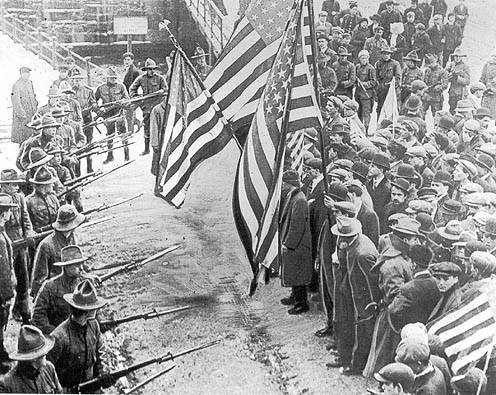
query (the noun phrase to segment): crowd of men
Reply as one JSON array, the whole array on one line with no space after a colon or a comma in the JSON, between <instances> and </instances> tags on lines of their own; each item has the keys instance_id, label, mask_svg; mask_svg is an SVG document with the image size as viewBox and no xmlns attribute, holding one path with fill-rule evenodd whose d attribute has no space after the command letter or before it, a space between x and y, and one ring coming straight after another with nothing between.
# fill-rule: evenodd
<instances>
[{"instance_id":1,"label":"crowd of men","mask_svg":"<svg viewBox=\"0 0 496 395\"><path fill-rule=\"evenodd\" d=\"M308 293L320 293L327 317L327 325L315 334L320 337L328 337L332 358L327 366L339 368L342 374L375 377L386 394L496 394L492 363L484 369L484 360L465 375L454 377L441 340L427 332L427 325L457 307L476 290L478 282L496 274L496 140L494 88L496 81L496 52L491 55L476 82L464 60L466 56L461 47L468 11L463 0L450 13L444 1L411 1L411 6L401 13L396 2L385 1L370 19L362 17L357 1L350 0L348 9L342 10L338 1L325 0L316 27L322 110L325 125L321 133L311 128L304 129L303 168L296 167L289 149L283 180L280 220L281 265L272 269L293 292L280 303L291 306L288 314L300 314L310 310ZM374 107L379 115L392 82L396 84L399 118L395 121L379 118L376 129L370 118Z\"/></svg>"}]
</instances>

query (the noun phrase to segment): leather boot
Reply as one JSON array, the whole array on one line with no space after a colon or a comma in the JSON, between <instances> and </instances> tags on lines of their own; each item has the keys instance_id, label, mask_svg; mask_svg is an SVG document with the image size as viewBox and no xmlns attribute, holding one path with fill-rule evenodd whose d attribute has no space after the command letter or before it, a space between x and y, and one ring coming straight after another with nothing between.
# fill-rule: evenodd
<instances>
[{"instance_id":1,"label":"leather boot","mask_svg":"<svg viewBox=\"0 0 496 395\"><path fill-rule=\"evenodd\" d=\"M129 152L129 148L126 146L124 149L124 157L125 161L129 161L130 159Z\"/></svg>"},{"instance_id":2,"label":"leather boot","mask_svg":"<svg viewBox=\"0 0 496 395\"><path fill-rule=\"evenodd\" d=\"M109 152L106 159L103 163L103 164L107 164L113 161L114 161L113 151L112 151L110 152Z\"/></svg>"},{"instance_id":3,"label":"leather boot","mask_svg":"<svg viewBox=\"0 0 496 395\"><path fill-rule=\"evenodd\" d=\"M143 152L141 154L142 156L146 155L150 153L150 140L149 138L145 138L145 148Z\"/></svg>"}]
</instances>

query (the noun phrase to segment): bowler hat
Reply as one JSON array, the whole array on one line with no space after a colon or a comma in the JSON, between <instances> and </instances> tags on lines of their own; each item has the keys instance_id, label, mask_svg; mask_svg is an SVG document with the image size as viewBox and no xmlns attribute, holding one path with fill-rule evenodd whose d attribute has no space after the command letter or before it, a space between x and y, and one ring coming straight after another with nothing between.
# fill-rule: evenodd
<instances>
[{"instance_id":1,"label":"bowler hat","mask_svg":"<svg viewBox=\"0 0 496 395\"><path fill-rule=\"evenodd\" d=\"M95 287L90 280L85 280L78 284L75 289L73 293L64 294L63 296L64 300L72 306L80 310L85 310L89 311L98 309L104 306L108 302L102 298L97 295Z\"/></svg>"},{"instance_id":2,"label":"bowler hat","mask_svg":"<svg viewBox=\"0 0 496 395\"><path fill-rule=\"evenodd\" d=\"M441 183L447 186L451 186L452 184L452 176L446 171L442 170L438 170L434 175L432 182L435 183Z\"/></svg>"},{"instance_id":3,"label":"bowler hat","mask_svg":"<svg viewBox=\"0 0 496 395\"><path fill-rule=\"evenodd\" d=\"M44 166L40 166L35 172L33 178L29 179L29 182L36 185L48 185L53 184L56 180L56 179L48 169Z\"/></svg>"},{"instance_id":4,"label":"bowler hat","mask_svg":"<svg viewBox=\"0 0 496 395\"><path fill-rule=\"evenodd\" d=\"M0 193L0 207L3 208L13 208L17 207L17 204L13 203L12 199L10 195L4 193Z\"/></svg>"},{"instance_id":5,"label":"bowler hat","mask_svg":"<svg viewBox=\"0 0 496 395\"><path fill-rule=\"evenodd\" d=\"M436 275L457 276L461 274L461 270L459 266L454 263L445 261L446 262L441 262L432 264L429 268L432 274L432 275Z\"/></svg>"},{"instance_id":6,"label":"bowler hat","mask_svg":"<svg viewBox=\"0 0 496 395\"><path fill-rule=\"evenodd\" d=\"M18 184L25 183L25 180L21 179L15 169L5 169L1 171L0 176L0 184Z\"/></svg>"},{"instance_id":7,"label":"bowler hat","mask_svg":"<svg viewBox=\"0 0 496 395\"><path fill-rule=\"evenodd\" d=\"M391 382L395 384L399 383L405 392L410 393L414 385L415 379L415 375L412 369L408 366L402 363L391 363L381 368L374 376L377 381L386 383Z\"/></svg>"},{"instance_id":8,"label":"bowler hat","mask_svg":"<svg viewBox=\"0 0 496 395\"><path fill-rule=\"evenodd\" d=\"M438 123L438 127L448 130L452 130L455 125L454 119L450 116L449 115L445 115L440 118Z\"/></svg>"},{"instance_id":9,"label":"bowler hat","mask_svg":"<svg viewBox=\"0 0 496 395\"><path fill-rule=\"evenodd\" d=\"M417 62L420 62L421 60L418 56L417 51L413 50L415 51L410 51L404 58L403 56L403 60L409 60Z\"/></svg>"},{"instance_id":10,"label":"bowler hat","mask_svg":"<svg viewBox=\"0 0 496 395\"><path fill-rule=\"evenodd\" d=\"M446 213L451 214L459 214L462 208L462 204L458 201L452 199L448 199L442 203L441 207Z\"/></svg>"},{"instance_id":11,"label":"bowler hat","mask_svg":"<svg viewBox=\"0 0 496 395\"><path fill-rule=\"evenodd\" d=\"M84 214L78 213L76 209L72 204L66 204L59 207L57 215L57 220L52 225L53 228L58 231L69 231L73 230L83 223L86 218Z\"/></svg>"},{"instance_id":12,"label":"bowler hat","mask_svg":"<svg viewBox=\"0 0 496 395\"><path fill-rule=\"evenodd\" d=\"M51 336L46 337L39 328L31 325L23 325L20 330L18 339L17 350L9 354L9 356L12 360L25 361L31 361L39 358L45 355L53 348L55 341Z\"/></svg>"},{"instance_id":13,"label":"bowler hat","mask_svg":"<svg viewBox=\"0 0 496 395\"><path fill-rule=\"evenodd\" d=\"M424 234L425 235L433 232L436 230L436 226L434 223L431 215L427 213L423 212L419 212L416 216L415 219L421 224L419 229L420 233Z\"/></svg>"},{"instance_id":14,"label":"bowler hat","mask_svg":"<svg viewBox=\"0 0 496 395\"><path fill-rule=\"evenodd\" d=\"M420 174L419 175L412 166L408 164L404 164L402 163L397 167L396 172L392 175L396 178L402 178L415 183L416 188L420 188L422 181Z\"/></svg>"},{"instance_id":15,"label":"bowler hat","mask_svg":"<svg viewBox=\"0 0 496 395\"><path fill-rule=\"evenodd\" d=\"M343 201L348 200L348 190L346 186L343 183L339 182L334 182L329 185L328 194L331 198L337 201Z\"/></svg>"},{"instance_id":16,"label":"bowler hat","mask_svg":"<svg viewBox=\"0 0 496 395\"><path fill-rule=\"evenodd\" d=\"M461 222L457 220L450 220L446 225L446 226L438 228L438 233L443 239L451 241L458 241L460 238L461 234L463 231Z\"/></svg>"},{"instance_id":17,"label":"bowler hat","mask_svg":"<svg viewBox=\"0 0 496 395\"><path fill-rule=\"evenodd\" d=\"M390 160L388 156L382 153L376 153L372 159L372 163L378 167L379 167L386 170L390 170Z\"/></svg>"},{"instance_id":18,"label":"bowler hat","mask_svg":"<svg viewBox=\"0 0 496 395\"><path fill-rule=\"evenodd\" d=\"M421 224L416 220L409 217L404 217L406 218L400 218L396 224L391 226L392 231L395 233L399 233L407 235L419 235L419 229Z\"/></svg>"},{"instance_id":19,"label":"bowler hat","mask_svg":"<svg viewBox=\"0 0 496 395\"><path fill-rule=\"evenodd\" d=\"M414 94L411 94L406 101L404 105L405 107L408 111L416 111L420 108L422 107L422 102L418 96Z\"/></svg>"},{"instance_id":20,"label":"bowler hat","mask_svg":"<svg viewBox=\"0 0 496 395\"><path fill-rule=\"evenodd\" d=\"M369 170L368 166L365 163L361 162L355 162L352 166L351 168L351 172L355 175L363 182L365 182L367 178Z\"/></svg>"},{"instance_id":21,"label":"bowler hat","mask_svg":"<svg viewBox=\"0 0 496 395\"><path fill-rule=\"evenodd\" d=\"M156 63L153 59L149 58L147 58L143 67L142 66L142 71L151 70L157 69L158 67ZM197 57L199 57L198 55Z\"/></svg>"},{"instance_id":22,"label":"bowler hat","mask_svg":"<svg viewBox=\"0 0 496 395\"><path fill-rule=\"evenodd\" d=\"M410 187L410 185L408 181L402 178L395 178L394 180L390 181L391 185L396 187L400 189L407 195Z\"/></svg>"},{"instance_id":23,"label":"bowler hat","mask_svg":"<svg viewBox=\"0 0 496 395\"><path fill-rule=\"evenodd\" d=\"M343 237L349 237L354 236L362 232L362 228L361 224L359 220L355 218L341 217L336 217L336 224L331 227L331 232L335 235Z\"/></svg>"},{"instance_id":24,"label":"bowler hat","mask_svg":"<svg viewBox=\"0 0 496 395\"><path fill-rule=\"evenodd\" d=\"M26 169L28 170L44 165L49 162L53 157L53 155L49 155L43 150L41 148L35 147L30 150L29 155L29 159L30 163L27 167Z\"/></svg>"},{"instance_id":25,"label":"bowler hat","mask_svg":"<svg viewBox=\"0 0 496 395\"><path fill-rule=\"evenodd\" d=\"M493 118L491 113L489 109L485 107L481 107L477 109L474 115L474 118L479 119L486 117Z\"/></svg>"},{"instance_id":26,"label":"bowler hat","mask_svg":"<svg viewBox=\"0 0 496 395\"><path fill-rule=\"evenodd\" d=\"M67 266L87 261L89 258L83 256L82 250L79 246L73 245L68 245L68 246L61 248L61 261L53 264L55 266Z\"/></svg>"},{"instance_id":27,"label":"bowler hat","mask_svg":"<svg viewBox=\"0 0 496 395\"><path fill-rule=\"evenodd\" d=\"M472 367L468 372L463 375L454 376L451 380L451 386L458 394L463 395L469 395L478 393L478 392L482 394L486 393L487 377L483 371L476 367Z\"/></svg>"}]
</instances>

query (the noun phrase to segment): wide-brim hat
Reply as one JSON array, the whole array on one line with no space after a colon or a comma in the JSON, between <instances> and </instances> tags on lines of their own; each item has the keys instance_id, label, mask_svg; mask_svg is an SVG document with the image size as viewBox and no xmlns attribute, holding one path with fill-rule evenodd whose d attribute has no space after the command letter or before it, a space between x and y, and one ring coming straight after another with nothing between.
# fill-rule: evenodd
<instances>
[{"instance_id":1,"label":"wide-brim hat","mask_svg":"<svg viewBox=\"0 0 496 395\"><path fill-rule=\"evenodd\" d=\"M407 110L410 111L415 111L419 110L422 106L422 102L418 96L414 94L412 94L406 101L404 105Z\"/></svg>"},{"instance_id":2,"label":"wide-brim hat","mask_svg":"<svg viewBox=\"0 0 496 395\"><path fill-rule=\"evenodd\" d=\"M416 51L410 51L404 58L403 56L403 60L410 60L416 62L420 62L421 60L421 58L420 60Z\"/></svg>"},{"instance_id":3,"label":"wide-brim hat","mask_svg":"<svg viewBox=\"0 0 496 395\"><path fill-rule=\"evenodd\" d=\"M84 77L81 72L78 68L74 68L69 78L72 79L84 79Z\"/></svg>"},{"instance_id":4,"label":"wide-brim hat","mask_svg":"<svg viewBox=\"0 0 496 395\"><path fill-rule=\"evenodd\" d=\"M389 45L382 45L380 48L380 52L382 53L386 53L393 54L394 52L390 47Z\"/></svg>"},{"instance_id":5,"label":"wide-brim hat","mask_svg":"<svg viewBox=\"0 0 496 395\"><path fill-rule=\"evenodd\" d=\"M21 328L18 340L17 350L9 354L9 356L12 360L23 361L29 361L34 360L47 354L53 347L55 343L54 337L48 336L44 336L40 329L31 325L23 325Z\"/></svg>"},{"instance_id":6,"label":"wide-brim hat","mask_svg":"<svg viewBox=\"0 0 496 395\"><path fill-rule=\"evenodd\" d=\"M63 296L64 300L71 306L77 309L82 310L89 311L98 309L106 305L107 301L97 295L96 290L93 284L89 280L85 280L77 285L73 293L65 294Z\"/></svg>"},{"instance_id":7,"label":"wide-brim hat","mask_svg":"<svg viewBox=\"0 0 496 395\"><path fill-rule=\"evenodd\" d=\"M347 49L344 47L339 47L337 51L337 55L340 56L351 56L351 52L350 54Z\"/></svg>"},{"instance_id":8,"label":"wide-brim hat","mask_svg":"<svg viewBox=\"0 0 496 395\"><path fill-rule=\"evenodd\" d=\"M456 220L452 220L447 223L446 226L438 228L438 235L447 240L454 241L458 241L460 238L463 231L461 222Z\"/></svg>"},{"instance_id":9,"label":"wide-brim hat","mask_svg":"<svg viewBox=\"0 0 496 395\"><path fill-rule=\"evenodd\" d=\"M355 218L341 217L336 217L337 223L331 227L331 233L337 236L346 237L351 237L356 235L362 232L362 227L360 221Z\"/></svg>"},{"instance_id":10,"label":"wide-brim hat","mask_svg":"<svg viewBox=\"0 0 496 395\"><path fill-rule=\"evenodd\" d=\"M60 207L58 211L56 223L55 221L52 225L54 229L61 232L74 230L84 222L86 218L84 214L77 212L76 208L73 205L67 204Z\"/></svg>"},{"instance_id":11,"label":"wide-brim hat","mask_svg":"<svg viewBox=\"0 0 496 395\"><path fill-rule=\"evenodd\" d=\"M49 113L43 115L40 125L35 130L39 130L47 128L57 127L61 126L61 124L57 122L53 116Z\"/></svg>"},{"instance_id":12,"label":"wide-brim hat","mask_svg":"<svg viewBox=\"0 0 496 395\"><path fill-rule=\"evenodd\" d=\"M40 166L36 171L33 177L29 179L29 182L36 185L46 185L53 184L56 180L56 179L50 171L44 166Z\"/></svg>"},{"instance_id":13,"label":"wide-brim hat","mask_svg":"<svg viewBox=\"0 0 496 395\"><path fill-rule=\"evenodd\" d=\"M29 158L30 164L26 167L26 171L46 164L54 157L52 155L48 155L45 151L40 148L35 148L30 149L32 150L29 153Z\"/></svg>"},{"instance_id":14,"label":"wide-brim hat","mask_svg":"<svg viewBox=\"0 0 496 395\"><path fill-rule=\"evenodd\" d=\"M1 171L0 176L0 184L20 184L25 183L25 180L21 179L15 169L5 169Z\"/></svg>"},{"instance_id":15,"label":"wide-brim hat","mask_svg":"<svg viewBox=\"0 0 496 395\"><path fill-rule=\"evenodd\" d=\"M118 76L118 75L114 67L109 67L106 69L105 76L107 78L117 78Z\"/></svg>"},{"instance_id":16,"label":"wide-brim hat","mask_svg":"<svg viewBox=\"0 0 496 395\"><path fill-rule=\"evenodd\" d=\"M457 47L453 53L452 52L451 56L466 57L467 55L462 51L460 47Z\"/></svg>"},{"instance_id":17,"label":"wide-brim hat","mask_svg":"<svg viewBox=\"0 0 496 395\"><path fill-rule=\"evenodd\" d=\"M156 63L153 59L149 58L148 59L147 58L143 67L142 66L142 71L153 70L158 68L157 64Z\"/></svg>"},{"instance_id":18,"label":"wide-brim hat","mask_svg":"<svg viewBox=\"0 0 496 395\"><path fill-rule=\"evenodd\" d=\"M61 261L53 263L54 266L62 267L85 262L90 258L83 256L82 251L80 247L75 245L70 245L61 249Z\"/></svg>"},{"instance_id":19,"label":"wide-brim hat","mask_svg":"<svg viewBox=\"0 0 496 395\"><path fill-rule=\"evenodd\" d=\"M0 193L0 207L7 208L12 208L17 207L17 204L13 203L11 196L5 193Z\"/></svg>"},{"instance_id":20,"label":"wide-brim hat","mask_svg":"<svg viewBox=\"0 0 496 395\"><path fill-rule=\"evenodd\" d=\"M402 234L409 235L417 236L422 235L418 232L421 225L418 221L414 219L409 217L408 217L398 219L396 224L389 226L394 232L398 232Z\"/></svg>"},{"instance_id":21,"label":"wide-brim hat","mask_svg":"<svg viewBox=\"0 0 496 395\"><path fill-rule=\"evenodd\" d=\"M53 143L48 143L45 147L45 149L48 155L63 154L67 152L61 147L57 144Z\"/></svg>"}]
</instances>

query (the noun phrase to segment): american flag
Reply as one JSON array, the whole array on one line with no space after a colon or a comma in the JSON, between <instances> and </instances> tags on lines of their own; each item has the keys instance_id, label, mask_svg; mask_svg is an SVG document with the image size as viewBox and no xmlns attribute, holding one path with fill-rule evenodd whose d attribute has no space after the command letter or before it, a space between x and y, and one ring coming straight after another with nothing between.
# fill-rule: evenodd
<instances>
[{"instance_id":1,"label":"american flag","mask_svg":"<svg viewBox=\"0 0 496 395\"><path fill-rule=\"evenodd\" d=\"M290 165L291 169L295 170L301 177L303 175L304 153L312 147L313 143L305 143L305 134L304 130L298 130L298 131L288 134L288 141L286 145L286 148L289 153Z\"/></svg>"},{"instance_id":2,"label":"american flag","mask_svg":"<svg viewBox=\"0 0 496 395\"><path fill-rule=\"evenodd\" d=\"M278 257L279 247L278 233L283 161L286 147L286 134L292 126L301 129L299 122L304 119L307 126L319 126L322 122L311 82L307 57L303 55L305 43L301 33L302 27L303 0L295 0L295 4L288 24L254 116L238 166L233 195L233 211L238 232L246 250L255 278L262 267L269 268ZM251 287L251 293L255 292L255 280ZM296 96L304 99L294 100Z\"/></svg>"},{"instance_id":3,"label":"american flag","mask_svg":"<svg viewBox=\"0 0 496 395\"><path fill-rule=\"evenodd\" d=\"M450 361L454 375L459 376L463 375L488 353L492 350L496 326L495 314L496 308L496 286L493 282L484 288L480 287L466 298L460 305L427 325L429 334L433 334L439 336L445 347L445 351Z\"/></svg>"},{"instance_id":4,"label":"american flag","mask_svg":"<svg viewBox=\"0 0 496 395\"><path fill-rule=\"evenodd\" d=\"M158 173L156 177L155 194L163 198L170 203L179 208L184 201L186 193L190 183L190 178L193 171L202 161L220 152L230 140L232 136L229 126L209 92L204 86L184 57L181 51L176 51L172 64L171 81L165 115L166 121L160 144L161 149ZM191 106L192 101L202 104L198 110L192 111ZM195 133L191 133L194 129Z\"/></svg>"}]
</instances>

